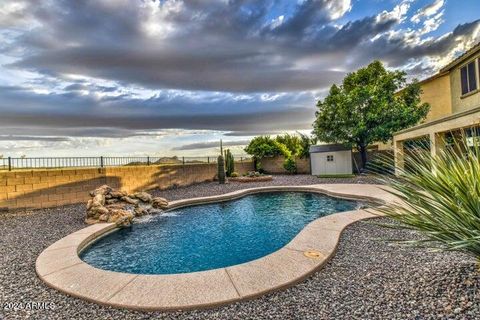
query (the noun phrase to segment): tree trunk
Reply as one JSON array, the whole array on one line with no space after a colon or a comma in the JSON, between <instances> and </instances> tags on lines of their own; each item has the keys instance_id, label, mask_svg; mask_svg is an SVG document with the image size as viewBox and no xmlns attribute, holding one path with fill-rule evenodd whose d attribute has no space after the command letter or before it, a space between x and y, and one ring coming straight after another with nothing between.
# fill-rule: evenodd
<instances>
[{"instance_id":1,"label":"tree trunk","mask_svg":"<svg viewBox=\"0 0 480 320\"><path fill-rule=\"evenodd\" d=\"M365 170L367 162L367 147L363 145L360 145L358 148L359 152L360 152L362 164L361 167L361 171L363 172Z\"/></svg>"}]
</instances>

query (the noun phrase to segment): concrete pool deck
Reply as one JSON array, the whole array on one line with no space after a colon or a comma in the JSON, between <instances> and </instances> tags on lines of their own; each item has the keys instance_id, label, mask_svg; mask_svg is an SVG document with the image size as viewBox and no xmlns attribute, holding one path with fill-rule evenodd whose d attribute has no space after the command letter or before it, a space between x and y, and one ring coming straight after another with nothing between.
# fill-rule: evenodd
<instances>
[{"instance_id":1,"label":"concrete pool deck","mask_svg":"<svg viewBox=\"0 0 480 320\"><path fill-rule=\"evenodd\" d=\"M294 239L281 249L261 258L245 263L228 267L192 273L160 275L140 275L115 272L97 269L79 259L78 253L93 240L116 229L115 224L97 224L75 232L57 241L42 252L36 260L36 274L49 286L67 294L94 302L115 307L143 310L180 310L212 307L236 301L253 298L271 291L287 287L304 279L323 266L334 253L342 231L348 225L354 222L376 216L372 209L343 212L316 219L305 227ZM396 198L384 190L385 186L358 184L324 184L304 186L276 186L241 190L217 196L172 201L169 208L176 208L196 204L232 200L252 193L278 191L295 191L316 192L334 196L365 201L390 202Z\"/></svg>"}]
</instances>

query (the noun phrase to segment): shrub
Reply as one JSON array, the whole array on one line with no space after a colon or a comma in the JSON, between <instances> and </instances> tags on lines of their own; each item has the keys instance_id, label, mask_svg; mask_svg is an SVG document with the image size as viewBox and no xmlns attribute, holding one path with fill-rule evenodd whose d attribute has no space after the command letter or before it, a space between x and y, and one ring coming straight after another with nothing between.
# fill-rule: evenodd
<instances>
[{"instance_id":1,"label":"shrub","mask_svg":"<svg viewBox=\"0 0 480 320\"><path fill-rule=\"evenodd\" d=\"M236 172L232 172L230 175L230 177L239 177L239 174Z\"/></svg>"},{"instance_id":2,"label":"shrub","mask_svg":"<svg viewBox=\"0 0 480 320\"><path fill-rule=\"evenodd\" d=\"M256 171L262 174L265 174L266 173L266 169L265 171L262 166L260 161L256 161L255 167Z\"/></svg>"},{"instance_id":3,"label":"shrub","mask_svg":"<svg viewBox=\"0 0 480 320\"><path fill-rule=\"evenodd\" d=\"M449 250L462 251L474 256L480 261L480 162L478 146L470 147L461 142L462 145L447 148L434 157L425 152L416 152L406 157L410 165L407 169L399 169L401 176L397 179L386 178L390 185L394 189L393 193L407 204L391 204L379 209L388 216L400 222L400 225L385 225L396 228L401 227L422 232L427 238L416 241L409 241L410 244L425 246L441 250ZM465 151L456 153L455 149Z\"/></svg>"},{"instance_id":4,"label":"shrub","mask_svg":"<svg viewBox=\"0 0 480 320\"><path fill-rule=\"evenodd\" d=\"M263 175L263 174L257 171L249 171L248 173L244 174L244 176L251 177L259 177Z\"/></svg>"},{"instance_id":5,"label":"shrub","mask_svg":"<svg viewBox=\"0 0 480 320\"><path fill-rule=\"evenodd\" d=\"M286 158L283 165L284 169L290 173L293 174L297 172L297 168L295 159L292 157L288 157L290 158Z\"/></svg>"}]
</instances>

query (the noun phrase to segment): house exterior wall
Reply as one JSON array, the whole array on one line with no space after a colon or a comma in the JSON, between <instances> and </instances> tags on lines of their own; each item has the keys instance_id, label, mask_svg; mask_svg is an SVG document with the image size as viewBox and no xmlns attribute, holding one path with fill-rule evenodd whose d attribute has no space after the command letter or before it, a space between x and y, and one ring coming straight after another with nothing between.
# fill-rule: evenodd
<instances>
[{"instance_id":1,"label":"house exterior wall","mask_svg":"<svg viewBox=\"0 0 480 320\"><path fill-rule=\"evenodd\" d=\"M391 141L389 141L386 143L381 142L373 143L369 148L370 149L381 151L386 151L391 150L393 146Z\"/></svg>"},{"instance_id":2,"label":"house exterior wall","mask_svg":"<svg viewBox=\"0 0 480 320\"><path fill-rule=\"evenodd\" d=\"M440 71L440 75L436 76L431 82L425 81L422 84L422 88L425 92L422 96L422 101L429 102L432 106L432 110L426 122L410 128L397 132L394 136L394 148L395 164L396 174L400 173L405 164L404 143L405 141L422 137L428 137L430 144L430 151L433 156L437 154L443 147L445 133L478 126L480 122L480 43L454 61L453 61ZM462 93L461 69L472 62L475 62L476 89L465 94ZM449 91L451 104L451 112L441 115L441 113L448 110L448 104L441 98ZM447 89L443 79L447 74L450 84L450 90ZM439 105L445 106L436 110ZM431 88L427 88L430 84Z\"/></svg>"},{"instance_id":3,"label":"house exterior wall","mask_svg":"<svg viewBox=\"0 0 480 320\"><path fill-rule=\"evenodd\" d=\"M450 78L448 74L443 75L421 84L422 93L420 97L422 103L430 103L430 110L425 120L425 122L431 121L448 115L452 113L451 85Z\"/></svg>"},{"instance_id":4,"label":"house exterior wall","mask_svg":"<svg viewBox=\"0 0 480 320\"><path fill-rule=\"evenodd\" d=\"M449 73L444 74L422 82L420 84L422 91L421 96L420 94L421 103L430 103L430 109L424 122L429 122L440 118L452 114L453 110L452 105L452 95L451 88L453 85ZM376 147L378 151L385 151L392 150L393 146L392 140L386 143L379 142L372 145L372 147Z\"/></svg>"},{"instance_id":5,"label":"house exterior wall","mask_svg":"<svg viewBox=\"0 0 480 320\"><path fill-rule=\"evenodd\" d=\"M463 112L476 107L480 107L480 77L479 66L480 52L479 52L473 56L457 67L454 68L450 73L450 79L452 91L451 99L452 101L452 109L453 113ZM476 61L475 71L477 75L477 90L466 94L462 96L461 85L461 68L472 61Z\"/></svg>"},{"instance_id":6,"label":"house exterior wall","mask_svg":"<svg viewBox=\"0 0 480 320\"><path fill-rule=\"evenodd\" d=\"M462 113L456 113L444 119L440 119L411 128L399 132L395 134L394 139L395 142L401 141L410 140L435 133L443 133L459 129L472 127L480 124L480 106L466 111Z\"/></svg>"}]
</instances>

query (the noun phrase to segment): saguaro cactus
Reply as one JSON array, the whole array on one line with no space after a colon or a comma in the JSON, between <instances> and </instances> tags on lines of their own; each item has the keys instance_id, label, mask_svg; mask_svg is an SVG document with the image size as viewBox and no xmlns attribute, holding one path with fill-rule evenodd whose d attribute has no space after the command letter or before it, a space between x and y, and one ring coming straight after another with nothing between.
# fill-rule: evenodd
<instances>
[{"instance_id":1,"label":"saguaro cactus","mask_svg":"<svg viewBox=\"0 0 480 320\"><path fill-rule=\"evenodd\" d=\"M232 154L228 148L225 153L226 174L228 178L229 177L230 177L233 172L235 171L234 164L234 158Z\"/></svg>"},{"instance_id":2,"label":"saguaro cactus","mask_svg":"<svg viewBox=\"0 0 480 320\"><path fill-rule=\"evenodd\" d=\"M225 160L223 156L223 151L222 140L220 140L220 154L218 157L217 162L218 174L218 178L219 184L225 184Z\"/></svg>"}]
</instances>

